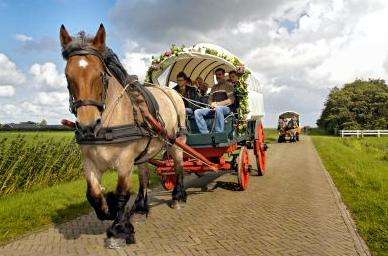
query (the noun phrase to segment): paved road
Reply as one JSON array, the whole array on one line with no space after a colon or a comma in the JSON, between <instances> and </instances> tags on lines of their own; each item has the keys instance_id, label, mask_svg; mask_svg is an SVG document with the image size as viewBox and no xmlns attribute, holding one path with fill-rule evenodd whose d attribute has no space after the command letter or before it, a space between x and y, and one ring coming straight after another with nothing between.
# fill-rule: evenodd
<instances>
[{"instance_id":1,"label":"paved road","mask_svg":"<svg viewBox=\"0 0 388 256\"><path fill-rule=\"evenodd\" d=\"M106 229L110 222L99 222L93 214L83 216L75 220L23 238L0 248L0 255L365 255L369 253L356 233L347 213L339 199L337 192L322 165L309 136L298 144L279 144L271 145L269 153L269 165L267 174L262 177L253 176L248 191L232 191L233 187L229 182L236 181L236 176L224 175L217 179L219 187L211 192L202 192L197 188L191 188L187 205L179 211L172 210L165 204L171 196L162 191L153 191L153 205L151 214L146 221L139 220L136 225L137 244L118 250L108 250L103 247Z\"/></svg>"}]
</instances>

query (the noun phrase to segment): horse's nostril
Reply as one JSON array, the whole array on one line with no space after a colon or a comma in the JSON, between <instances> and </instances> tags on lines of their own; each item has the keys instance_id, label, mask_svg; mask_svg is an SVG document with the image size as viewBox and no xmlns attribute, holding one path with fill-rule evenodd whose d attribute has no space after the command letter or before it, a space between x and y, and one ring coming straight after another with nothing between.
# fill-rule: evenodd
<instances>
[{"instance_id":1,"label":"horse's nostril","mask_svg":"<svg viewBox=\"0 0 388 256\"><path fill-rule=\"evenodd\" d=\"M96 124L101 124L101 118L99 118L96 120Z\"/></svg>"}]
</instances>

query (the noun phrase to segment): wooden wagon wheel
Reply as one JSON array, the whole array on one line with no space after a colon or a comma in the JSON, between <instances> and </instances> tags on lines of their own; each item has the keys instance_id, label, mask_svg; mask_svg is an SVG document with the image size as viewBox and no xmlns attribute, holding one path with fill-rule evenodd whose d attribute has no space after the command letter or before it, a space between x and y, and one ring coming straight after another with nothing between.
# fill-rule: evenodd
<instances>
[{"instance_id":1,"label":"wooden wagon wheel","mask_svg":"<svg viewBox=\"0 0 388 256\"><path fill-rule=\"evenodd\" d=\"M254 148L254 152L256 157L257 163L257 171L259 176L263 176L266 169L266 153L267 147L265 143L265 137L264 128L262 123L259 123L261 124L257 126L256 131L256 136Z\"/></svg>"},{"instance_id":2,"label":"wooden wagon wheel","mask_svg":"<svg viewBox=\"0 0 388 256\"><path fill-rule=\"evenodd\" d=\"M169 191L173 190L176 184L176 175L174 174L170 174L168 175L162 175L161 178L161 183L164 189L168 191Z\"/></svg>"},{"instance_id":3,"label":"wooden wagon wheel","mask_svg":"<svg viewBox=\"0 0 388 256\"><path fill-rule=\"evenodd\" d=\"M250 175L249 170L249 160L248 151L246 147L245 146L241 148L239 155L237 159L237 169L238 183L240 186L242 190L246 190L248 187Z\"/></svg>"},{"instance_id":4,"label":"wooden wagon wheel","mask_svg":"<svg viewBox=\"0 0 388 256\"><path fill-rule=\"evenodd\" d=\"M176 176L177 175L173 174L162 175L164 174L160 175L160 178L162 186L165 190L169 191L173 190L176 184ZM171 156L166 151L163 156L163 160L170 160L171 158Z\"/></svg>"}]
</instances>

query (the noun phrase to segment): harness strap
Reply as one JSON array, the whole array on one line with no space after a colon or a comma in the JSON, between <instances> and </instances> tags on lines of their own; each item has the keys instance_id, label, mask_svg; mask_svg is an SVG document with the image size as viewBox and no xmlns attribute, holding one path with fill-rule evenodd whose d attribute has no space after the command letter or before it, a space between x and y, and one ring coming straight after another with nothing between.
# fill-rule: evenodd
<instances>
[{"instance_id":1,"label":"harness strap","mask_svg":"<svg viewBox=\"0 0 388 256\"><path fill-rule=\"evenodd\" d=\"M129 125L125 125L108 127L104 127L98 130L97 134L95 134L91 131L87 130L78 129L75 131L76 139L77 143L82 144L92 145L111 144L120 143L134 140L144 138L145 136L150 137L154 136L146 129L133 124Z\"/></svg>"},{"instance_id":2,"label":"harness strap","mask_svg":"<svg viewBox=\"0 0 388 256\"><path fill-rule=\"evenodd\" d=\"M73 112L76 112L77 109L82 106L89 106L87 105L95 106L102 112L105 108L105 104L101 102L98 102L94 100L79 100L72 103L71 108Z\"/></svg>"},{"instance_id":3,"label":"harness strap","mask_svg":"<svg viewBox=\"0 0 388 256\"><path fill-rule=\"evenodd\" d=\"M151 143L152 137L148 137L150 138L148 140L145 148L135 160L135 164L141 164L146 162L150 159L154 157L155 156L149 157L145 157L148 151L148 149ZM160 152L155 153L157 154Z\"/></svg>"}]
</instances>

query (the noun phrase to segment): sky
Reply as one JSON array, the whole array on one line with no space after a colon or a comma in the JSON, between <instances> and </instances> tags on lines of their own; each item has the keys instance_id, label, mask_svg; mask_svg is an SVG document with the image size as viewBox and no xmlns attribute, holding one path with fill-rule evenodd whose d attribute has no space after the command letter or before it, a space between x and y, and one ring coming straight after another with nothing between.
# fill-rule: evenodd
<instances>
[{"instance_id":1,"label":"sky","mask_svg":"<svg viewBox=\"0 0 388 256\"><path fill-rule=\"evenodd\" d=\"M293 110L301 113L303 125L314 126L321 112L326 98L331 88L342 86L357 79L379 78L388 79L388 4L386 0L236 0L215 1L195 0L161 0L123 1L108 0L96 1L76 0L16 1L0 0L0 123L47 120L49 124L58 124L62 118L74 119L68 109L68 95L64 73L65 62L62 58L59 40L59 29L62 23L70 33L75 34L82 30L91 35L95 34L100 23L104 24L107 34L107 45L115 51L130 74L135 74L143 78L153 56L161 54L173 44L190 46L200 42L214 43L225 48L242 59L263 85L265 112L264 124L268 127L275 127L279 112Z\"/></svg>"}]
</instances>

